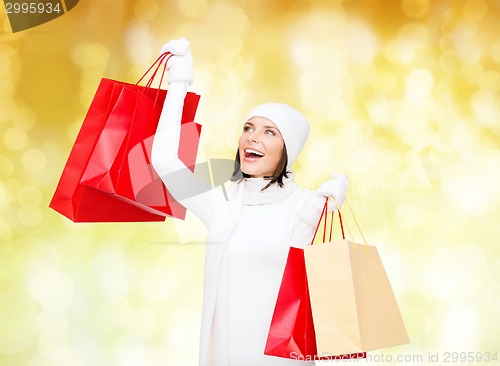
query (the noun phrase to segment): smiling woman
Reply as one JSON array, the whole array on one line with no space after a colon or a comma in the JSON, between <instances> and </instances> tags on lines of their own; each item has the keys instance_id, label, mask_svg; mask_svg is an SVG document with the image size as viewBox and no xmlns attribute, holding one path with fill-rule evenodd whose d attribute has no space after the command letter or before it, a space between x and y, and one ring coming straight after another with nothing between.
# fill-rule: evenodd
<instances>
[{"instance_id":1,"label":"smiling woman","mask_svg":"<svg viewBox=\"0 0 500 366\"><path fill-rule=\"evenodd\" d=\"M283 139L279 130L274 123L266 118L260 117L253 117L245 123L242 134L239 140L239 154L241 166L241 170L250 177L260 178L272 176L279 164L284 152L284 146Z\"/></svg>"},{"instance_id":2,"label":"smiling woman","mask_svg":"<svg viewBox=\"0 0 500 366\"><path fill-rule=\"evenodd\" d=\"M239 144L235 160L233 176L231 177L231 181L236 181L242 177L247 178L267 178L271 181L261 190L267 189L271 185L277 182L281 188L283 185L283 178L289 178L286 170L288 160L286 147L280 132L274 123L266 118L262 117L253 117L246 122L243 128L243 132L239 140Z\"/></svg>"},{"instance_id":3,"label":"smiling woman","mask_svg":"<svg viewBox=\"0 0 500 366\"><path fill-rule=\"evenodd\" d=\"M204 295L200 345L200 366L248 366L313 365L313 363L264 355L264 350L277 296L290 246L303 247L310 243L325 200L324 196L334 196L340 205L344 200L348 182L345 176L325 182L317 192L300 189L293 181L292 165L299 154L309 134L309 123L303 115L286 104L270 103L260 105L251 110L244 121L235 161L235 169L225 196L220 190L213 189L199 194L187 194L186 189L201 193L196 187L202 184L178 157L181 113L188 86L193 82L191 51L185 38L167 43L162 50L174 54L167 62L169 88L152 148L152 164L173 197L198 217L208 229L205 263Z\"/></svg>"},{"instance_id":4,"label":"smiling woman","mask_svg":"<svg viewBox=\"0 0 500 366\"><path fill-rule=\"evenodd\" d=\"M246 178L268 178L269 182L262 190L266 189L276 182L279 187L283 187L283 181L291 171L291 165L298 155L309 134L309 124L306 118L297 111L285 104L275 103L267 103L258 106L251 110L243 127L243 132L239 140L238 150L236 154L235 167L231 180L236 181L242 176Z\"/></svg>"},{"instance_id":5,"label":"smiling woman","mask_svg":"<svg viewBox=\"0 0 500 366\"><path fill-rule=\"evenodd\" d=\"M258 178L271 176L275 171L277 166L283 155L284 149L283 139L276 125L271 121L262 117L254 117L245 123L242 134L239 140L239 153L241 166L241 170L250 177Z\"/></svg>"}]
</instances>

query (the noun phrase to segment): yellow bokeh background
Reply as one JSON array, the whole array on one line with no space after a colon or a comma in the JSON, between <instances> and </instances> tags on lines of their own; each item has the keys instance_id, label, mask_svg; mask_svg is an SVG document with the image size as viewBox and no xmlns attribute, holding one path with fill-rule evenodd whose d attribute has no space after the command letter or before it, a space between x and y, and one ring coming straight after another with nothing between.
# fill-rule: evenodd
<instances>
[{"instance_id":1,"label":"yellow bokeh background","mask_svg":"<svg viewBox=\"0 0 500 366\"><path fill-rule=\"evenodd\" d=\"M202 95L196 120L204 125L198 162L211 158L233 158L243 118L251 107L267 101L286 102L303 112L311 122L311 135L294 167L297 183L314 190L336 170L348 174L350 202L370 244L377 245L405 319L411 344L382 351L386 355L421 355L423 364L430 364L429 352L444 358L447 352L498 352L500 335L500 248L495 240L500 233L500 92L500 6L498 1L476 0L323 0L232 0L82 0L71 12L48 23L13 35L2 4L0 22L0 365L18 366L141 365L195 365L197 361L204 258L203 232L192 215L184 223L169 219L164 223L75 224L47 207L101 76L135 83L169 39L185 36L191 41L196 77L191 90ZM408 360L391 364L415 364Z\"/></svg>"}]
</instances>

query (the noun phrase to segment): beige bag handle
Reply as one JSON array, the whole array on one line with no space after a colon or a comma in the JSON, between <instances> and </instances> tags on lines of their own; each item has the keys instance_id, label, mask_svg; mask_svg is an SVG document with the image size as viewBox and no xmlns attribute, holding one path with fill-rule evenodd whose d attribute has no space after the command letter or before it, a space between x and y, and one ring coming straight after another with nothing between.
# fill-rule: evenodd
<instances>
[{"instance_id":1,"label":"beige bag handle","mask_svg":"<svg viewBox=\"0 0 500 366\"><path fill-rule=\"evenodd\" d=\"M311 244L313 244L323 216L325 217L324 223L323 240L324 243L326 238L327 224L327 210L329 197L326 197L325 203L312 240ZM368 252L369 247L352 208L346 197L345 201L356 225L359 232L363 240L366 252ZM345 239L344 227L341 213L340 206L336 200L334 196L331 196L335 204L338 209L339 218L342 234L342 238ZM331 241L333 225L334 211L332 211L332 215L330 227L330 236L329 241ZM357 245L354 241L354 238L346 221L346 227L354 243L355 249Z\"/></svg>"}]
</instances>

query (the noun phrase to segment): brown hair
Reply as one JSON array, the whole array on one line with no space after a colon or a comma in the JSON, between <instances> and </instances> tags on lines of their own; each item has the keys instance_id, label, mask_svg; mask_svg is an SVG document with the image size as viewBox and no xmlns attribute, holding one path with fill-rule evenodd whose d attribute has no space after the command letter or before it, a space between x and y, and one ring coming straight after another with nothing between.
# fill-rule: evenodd
<instances>
[{"instance_id":1,"label":"brown hair","mask_svg":"<svg viewBox=\"0 0 500 366\"><path fill-rule=\"evenodd\" d=\"M284 178L288 178L289 171L286 169L288 162L287 152L285 144L283 144L283 149L281 157L274 172L272 176L268 176L263 178L270 180L270 181L266 186L262 188L262 192L273 184L276 183L282 188L284 184L283 181ZM244 178L249 178L249 175L241 171L241 165L239 153L239 149L237 149L236 154L234 165L234 170L230 181L236 181L240 180Z\"/></svg>"}]
</instances>

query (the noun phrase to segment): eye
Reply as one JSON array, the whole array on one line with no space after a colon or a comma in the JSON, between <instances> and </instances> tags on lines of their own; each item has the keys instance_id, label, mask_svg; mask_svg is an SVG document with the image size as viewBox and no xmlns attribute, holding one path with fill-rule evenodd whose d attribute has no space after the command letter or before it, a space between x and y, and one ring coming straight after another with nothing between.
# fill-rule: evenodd
<instances>
[{"instance_id":1,"label":"eye","mask_svg":"<svg viewBox=\"0 0 500 366\"><path fill-rule=\"evenodd\" d=\"M246 132L251 132L252 130L252 128L250 126L246 125L243 127L243 131Z\"/></svg>"},{"instance_id":2,"label":"eye","mask_svg":"<svg viewBox=\"0 0 500 366\"><path fill-rule=\"evenodd\" d=\"M277 134L272 130L268 129L267 131L266 129L266 134L268 134L274 136Z\"/></svg>"}]
</instances>

